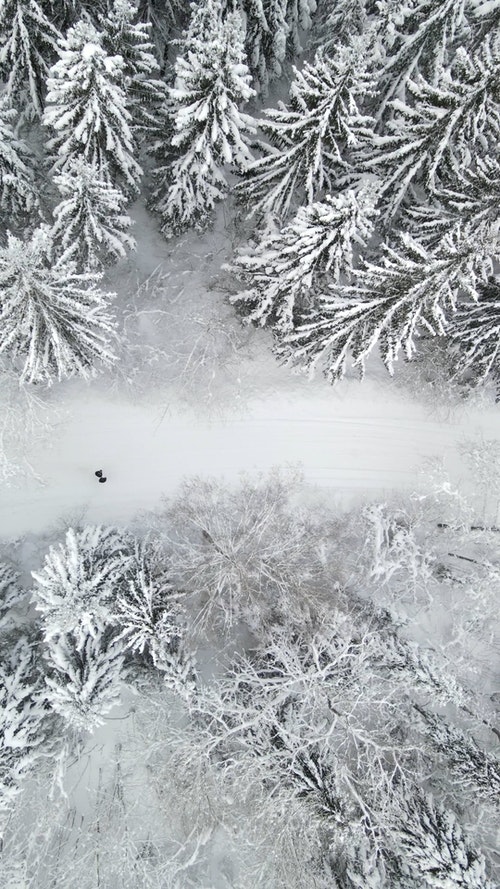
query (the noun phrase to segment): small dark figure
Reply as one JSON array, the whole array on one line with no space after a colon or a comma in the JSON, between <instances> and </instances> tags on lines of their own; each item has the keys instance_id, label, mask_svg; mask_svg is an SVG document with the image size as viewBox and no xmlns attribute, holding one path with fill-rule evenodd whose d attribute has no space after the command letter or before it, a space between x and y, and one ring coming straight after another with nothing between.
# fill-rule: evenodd
<instances>
[{"instance_id":1,"label":"small dark figure","mask_svg":"<svg viewBox=\"0 0 500 889\"><path fill-rule=\"evenodd\" d=\"M99 483L104 483L108 480L106 479L108 478L100 476L102 477L99 477Z\"/></svg>"},{"instance_id":2,"label":"small dark figure","mask_svg":"<svg viewBox=\"0 0 500 889\"><path fill-rule=\"evenodd\" d=\"M95 475L100 479L103 475L103 470L100 469L95 472Z\"/></svg>"}]
</instances>

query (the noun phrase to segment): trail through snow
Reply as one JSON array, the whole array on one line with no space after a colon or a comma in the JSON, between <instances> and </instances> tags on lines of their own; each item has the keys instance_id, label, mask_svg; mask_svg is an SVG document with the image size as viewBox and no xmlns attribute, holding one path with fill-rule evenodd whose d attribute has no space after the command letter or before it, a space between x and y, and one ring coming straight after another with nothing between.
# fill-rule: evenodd
<instances>
[{"instance_id":1,"label":"trail through snow","mask_svg":"<svg viewBox=\"0 0 500 889\"><path fill-rule=\"evenodd\" d=\"M216 475L233 482L241 472L265 471L277 465L299 464L308 483L328 488L345 504L358 496L383 496L392 491L416 490L430 460L441 459L452 480L467 488L467 468L459 446L469 438L500 439L500 416L494 408L461 412L454 420L436 420L422 406L383 384L367 380L362 383L347 383L337 390L322 391L311 387L310 394L287 396L281 393L250 403L246 415L211 421L159 405L137 405L114 400L113 395L86 390L76 399L69 388L63 409L69 413L65 423L54 431L54 440L31 457L32 465L44 483L28 477L21 485L1 490L0 534L7 538L46 529L60 520L73 521L84 518L91 522L125 522L139 510L155 507L163 494L173 493L185 475ZM102 467L109 481L99 484L93 472Z\"/></svg>"}]
</instances>

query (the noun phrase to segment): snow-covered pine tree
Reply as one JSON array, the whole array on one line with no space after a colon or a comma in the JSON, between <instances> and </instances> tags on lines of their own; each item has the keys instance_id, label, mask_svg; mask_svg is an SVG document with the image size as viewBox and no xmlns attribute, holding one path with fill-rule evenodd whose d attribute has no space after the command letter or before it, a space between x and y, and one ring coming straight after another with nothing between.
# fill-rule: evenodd
<instances>
[{"instance_id":1,"label":"snow-covered pine tree","mask_svg":"<svg viewBox=\"0 0 500 889\"><path fill-rule=\"evenodd\" d=\"M48 675L44 678L47 686L46 697L51 708L76 730L91 731L104 722L104 717L120 700L123 675L123 646L112 634L107 627L96 623L89 633L62 633L48 638L46 652Z\"/></svg>"},{"instance_id":2,"label":"snow-covered pine tree","mask_svg":"<svg viewBox=\"0 0 500 889\"><path fill-rule=\"evenodd\" d=\"M123 73L125 90L129 109L132 115L132 130L137 132L157 128L157 111L165 99L166 86L162 80L158 79L160 68L154 53L154 48L151 38L152 24L148 21L144 22L139 19L138 4L133 0L113 0L108 12L100 17L103 45L109 55L120 55L124 62Z\"/></svg>"},{"instance_id":3,"label":"snow-covered pine tree","mask_svg":"<svg viewBox=\"0 0 500 889\"><path fill-rule=\"evenodd\" d=\"M288 32L288 26L286 20L287 4L289 0L263 0L263 8L268 29L265 33L262 47L267 69L266 74L270 81L277 78L282 74L282 65L286 56L286 47ZM267 84L263 83L264 89Z\"/></svg>"},{"instance_id":4,"label":"snow-covered pine tree","mask_svg":"<svg viewBox=\"0 0 500 889\"><path fill-rule=\"evenodd\" d=\"M339 47L334 58L327 58L319 50L313 63L305 63L302 71L295 70L295 78L290 89L290 106L267 110L265 120L259 122L260 128L271 144L265 156L251 164L245 173L245 180L236 188L252 216L256 213L269 214L281 220L290 213L294 198L302 203L312 203L326 191L336 191L351 171L351 152L365 144L371 137L372 119L361 112L361 104L373 90L373 77L367 73L362 40L354 40L350 45Z\"/></svg>"},{"instance_id":5,"label":"snow-covered pine tree","mask_svg":"<svg viewBox=\"0 0 500 889\"><path fill-rule=\"evenodd\" d=\"M86 18L92 22L97 23L102 15L104 15L110 4L111 0L43 0L43 4L48 16L53 23L63 35L82 18Z\"/></svg>"},{"instance_id":6,"label":"snow-covered pine tree","mask_svg":"<svg viewBox=\"0 0 500 889\"><path fill-rule=\"evenodd\" d=\"M54 222L52 233L55 254L61 263L73 262L80 271L94 270L126 256L128 251L136 248L134 238L130 235L131 219L125 212L126 196L109 182L109 178L94 166L81 159L76 159L65 171L54 177L54 181L63 199L54 209Z\"/></svg>"},{"instance_id":7,"label":"snow-covered pine tree","mask_svg":"<svg viewBox=\"0 0 500 889\"><path fill-rule=\"evenodd\" d=\"M500 161L492 150L491 154L484 157L477 155L474 159L474 167L461 170L459 178L447 189L438 193L437 197L450 216L458 217L463 221L473 224L483 224L486 219L497 232L499 228L498 209L500 202ZM490 146L494 150L494 142Z\"/></svg>"},{"instance_id":8,"label":"snow-covered pine tree","mask_svg":"<svg viewBox=\"0 0 500 889\"><path fill-rule=\"evenodd\" d=\"M377 345L384 363L391 374L402 351L409 360L415 354L418 335L445 335L450 317L456 309L459 299L478 299L480 286L489 277L493 257L500 255L497 239L486 224L482 231L477 225L470 231L458 224L442 238L435 250L430 250L407 235L401 237L400 251L385 246L380 263L364 261L363 267L353 272L354 284L334 285L321 303L305 315L294 332L289 333L278 347L278 354L304 366L313 372L318 363L323 363L325 375L332 382L344 376L349 358L363 372L365 360Z\"/></svg>"},{"instance_id":9,"label":"snow-covered pine tree","mask_svg":"<svg viewBox=\"0 0 500 889\"><path fill-rule=\"evenodd\" d=\"M69 527L64 542L50 548L41 571L32 573L35 583L33 594L35 606L42 616L44 638L48 641L61 634L72 633L77 645L97 628L106 626L114 621L111 605L118 596L131 562L128 541L113 527L88 526L79 531Z\"/></svg>"},{"instance_id":10,"label":"snow-covered pine tree","mask_svg":"<svg viewBox=\"0 0 500 889\"><path fill-rule=\"evenodd\" d=\"M16 135L15 123L18 116L17 112L8 105L7 95L0 97L0 217L3 221L8 222L10 228L36 207L37 201L30 161L31 157L28 147L24 141Z\"/></svg>"},{"instance_id":11,"label":"snow-covered pine tree","mask_svg":"<svg viewBox=\"0 0 500 889\"><path fill-rule=\"evenodd\" d=\"M21 597L20 591L18 587L18 579L19 575L8 565L4 562L0 562L0 633L10 629L11 625L10 609L17 604Z\"/></svg>"},{"instance_id":12,"label":"snow-covered pine tree","mask_svg":"<svg viewBox=\"0 0 500 889\"><path fill-rule=\"evenodd\" d=\"M404 101L408 81L420 74L432 85L436 85L436 77L441 67L450 65L457 46L464 42L468 29L467 15L469 11L467 0L404 0L404 2L389 4L386 27L381 35L384 42L387 57L380 79L382 99L379 105L379 113L383 112L389 99L396 97Z\"/></svg>"},{"instance_id":13,"label":"snow-covered pine tree","mask_svg":"<svg viewBox=\"0 0 500 889\"><path fill-rule=\"evenodd\" d=\"M285 58L295 58L302 50L300 37L302 32L311 28L312 16L316 9L316 0L240 0L225 5L241 9L245 20L245 46L249 67L254 79L253 84L258 92L266 95L270 82L281 76Z\"/></svg>"},{"instance_id":14,"label":"snow-covered pine tree","mask_svg":"<svg viewBox=\"0 0 500 889\"><path fill-rule=\"evenodd\" d=\"M383 655L379 663L384 663L386 669L401 676L408 690L412 688L430 694L435 701L445 706L452 703L457 707L466 707L467 693L446 666L444 668L438 657L418 644L399 635L389 627L389 632L385 635Z\"/></svg>"},{"instance_id":15,"label":"snow-covered pine tree","mask_svg":"<svg viewBox=\"0 0 500 889\"><path fill-rule=\"evenodd\" d=\"M473 228L477 226L482 227L487 223L491 224L492 231L499 231L498 208L500 204L500 163L495 156L483 156L475 155L473 168L462 168L447 188L439 188L432 197L432 202L413 205L407 209L405 223L418 239L430 245L436 245L443 234L459 221Z\"/></svg>"},{"instance_id":16,"label":"snow-covered pine tree","mask_svg":"<svg viewBox=\"0 0 500 889\"><path fill-rule=\"evenodd\" d=\"M238 14L230 14L223 21L220 0L206 0L195 9L186 40L187 51L176 60L176 86L168 91L174 132L171 142L177 158L156 170L157 187L153 196L152 207L161 217L161 230L167 237L193 226L201 227L206 224L216 202L222 199L229 189L224 167L231 165L241 170L252 160L245 135L254 131L251 118L240 111L238 106L249 99L254 93L249 84L250 76L244 60L242 21Z\"/></svg>"},{"instance_id":17,"label":"snow-covered pine tree","mask_svg":"<svg viewBox=\"0 0 500 889\"><path fill-rule=\"evenodd\" d=\"M43 225L33 233L29 241L23 241L8 233L7 245L0 249L0 354L9 355L19 370L21 382L50 382L78 374L88 379L96 373L95 364L111 365L116 360L111 347L115 336L113 319L108 312L108 304L113 294L105 294L96 287L100 276L94 272L78 273L74 264L51 260L52 243L48 229Z\"/></svg>"},{"instance_id":18,"label":"snow-covered pine tree","mask_svg":"<svg viewBox=\"0 0 500 889\"><path fill-rule=\"evenodd\" d=\"M2 659L0 663L0 835L2 832L3 820L23 778L34 767L39 749L46 737L42 726L47 714L43 703L42 682L34 664L33 649L27 638L21 637L12 648L2 646Z\"/></svg>"},{"instance_id":19,"label":"snow-covered pine tree","mask_svg":"<svg viewBox=\"0 0 500 889\"><path fill-rule=\"evenodd\" d=\"M21 108L28 114L33 113L37 116L41 116L43 111L43 100L48 69L57 52L57 42L61 35L46 15L41 5L35 0L0 0L0 77L4 78L7 101Z\"/></svg>"},{"instance_id":20,"label":"snow-covered pine tree","mask_svg":"<svg viewBox=\"0 0 500 889\"><path fill-rule=\"evenodd\" d=\"M137 545L127 576L120 593L115 600L113 608L120 631L119 638L123 640L126 647L132 651L150 658L155 666L161 666L164 654L171 648L175 648L182 634L184 621L180 604L180 595L176 593L163 567L158 562L148 544Z\"/></svg>"},{"instance_id":21,"label":"snow-covered pine tree","mask_svg":"<svg viewBox=\"0 0 500 889\"><path fill-rule=\"evenodd\" d=\"M433 84L420 75L408 79L406 86L407 101L397 99L391 102L395 117L388 123L389 134L373 136L373 154L364 161L364 168L384 174L380 193L385 196L386 214L390 217L395 214L407 194L415 201L415 185L431 194L437 189L448 187L475 158L485 154L495 157L495 148L500 138L500 102L498 98L500 79L500 41L488 36L474 57L470 56L464 48L457 52L453 68L438 69Z\"/></svg>"},{"instance_id":22,"label":"snow-covered pine tree","mask_svg":"<svg viewBox=\"0 0 500 889\"><path fill-rule=\"evenodd\" d=\"M368 25L368 8L371 4L371 0L330 0L326 2L319 0L317 12L313 20L312 33L312 39L315 46L320 47L329 55L334 55L338 45L346 44L352 36L366 33Z\"/></svg>"},{"instance_id":23,"label":"snow-covered pine tree","mask_svg":"<svg viewBox=\"0 0 500 889\"><path fill-rule=\"evenodd\" d=\"M477 299L461 302L456 313L451 320L449 333L455 346L454 355L456 375L471 380L475 383L491 379L500 395L500 279L492 278L479 288Z\"/></svg>"},{"instance_id":24,"label":"snow-covered pine tree","mask_svg":"<svg viewBox=\"0 0 500 889\"><path fill-rule=\"evenodd\" d=\"M248 65L253 77L253 83L257 92L267 94L269 82L280 75L282 70L282 64L286 55L286 43L287 35L286 14L287 0L241 0L240 6L245 18L245 48Z\"/></svg>"},{"instance_id":25,"label":"snow-covered pine tree","mask_svg":"<svg viewBox=\"0 0 500 889\"><path fill-rule=\"evenodd\" d=\"M436 751L444 757L452 773L454 786L467 788L479 799L496 803L500 798L500 762L497 757L481 749L472 737L461 730L447 723L444 719L417 704L416 708L422 719L424 727L430 742Z\"/></svg>"},{"instance_id":26,"label":"snow-covered pine tree","mask_svg":"<svg viewBox=\"0 0 500 889\"><path fill-rule=\"evenodd\" d=\"M317 5L316 0L288 0L286 10L285 20L288 29L286 50L289 58L295 58L302 52L301 33L309 31L312 27L313 15L316 11Z\"/></svg>"},{"instance_id":27,"label":"snow-covered pine tree","mask_svg":"<svg viewBox=\"0 0 500 889\"><path fill-rule=\"evenodd\" d=\"M400 847L410 874L420 880L420 885L434 889L495 889L487 876L484 856L470 846L454 813L434 801L431 796L416 789L412 797L407 796L403 804L396 811L394 824L392 829L394 838Z\"/></svg>"},{"instance_id":28,"label":"snow-covered pine tree","mask_svg":"<svg viewBox=\"0 0 500 889\"><path fill-rule=\"evenodd\" d=\"M65 172L76 159L82 159L92 165L115 186L134 194L137 190L142 171L134 156L136 147L131 128L132 114L127 108L127 97L123 85L125 63L120 55L108 55L102 45L102 37L90 21L81 19L59 43L59 60L51 69L48 84L47 104L44 115L44 124L53 134L47 146L56 156L54 167L55 172Z\"/></svg>"},{"instance_id":29,"label":"snow-covered pine tree","mask_svg":"<svg viewBox=\"0 0 500 889\"><path fill-rule=\"evenodd\" d=\"M170 581L163 563L164 553L151 548L151 543L137 545L126 581L113 605L113 614L120 632L117 638L124 644L124 650L141 656L159 670L166 685L186 700L190 699L196 686L196 672L194 656L186 649L184 641L186 618L182 603L184 594L177 592Z\"/></svg>"},{"instance_id":30,"label":"snow-covered pine tree","mask_svg":"<svg viewBox=\"0 0 500 889\"><path fill-rule=\"evenodd\" d=\"M320 289L326 287L328 280L338 282L340 277L349 278L355 261L355 250L366 245L372 233L376 215L376 196L372 187L350 189L334 197L327 196L324 201L300 208L293 220L282 230L264 237L251 254L240 253L229 267L248 287L231 298L231 302L239 306L252 322L262 325L271 324L281 333L291 330L297 313L312 305Z\"/></svg>"},{"instance_id":31,"label":"snow-covered pine tree","mask_svg":"<svg viewBox=\"0 0 500 889\"><path fill-rule=\"evenodd\" d=\"M397 863L389 858L389 862L392 867L388 867L387 859L383 862L379 847L374 846L372 837L364 836L359 829L353 829L351 836L347 835L341 849L340 862L340 869L337 862L331 864L333 875L337 877L339 887L347 889L384 889L389 885L394 889L418 889L418 885L406 877L403 882L398 879L399 874L394 875L391 871L397 870ZM391 873L390 878L387 872Z\"/></svg>"},{"instance_id":32,"label":"snow-covered pine tree","mask_svg":"<svg viewBox=\"0 0 500 889\"><path fill-rule=\"evenodd\" d=\"M490 33L494 33L498 28L500 24L500 4L495 0L470 0L468 12L470 24L473 30L474 42L476 45L480 44L486 35Z\"/></svg>"},{"instance_id":33,"label":"snow-covered pine tree","mask_svg":"<svg viewBox=\"0 0 500 889\"><path fill-rule=\"evenodd\" d=\"M94 10L107 0L42 0L44 9L48 17L62 35L81 17L83 9L87 7L87 10L91 16ZM88 8L91 3L93 8Z\"/></svg>"},{"instance_id":34,"label":"snow-covered pine tree","mask_svg":"<svg viewBox=\"0 0 500 889\"><path fill-rule=\"evenodd\" d=\"M366 550L372 552L369 564L369 575L381 589L390 587L393 581L399 590L402 581L408 590L412 589L415 595L419 588L426 588L432 579L435 566L435 555L431 548L427 548L419 539L418 528L405 510L390 509L384 504L372 504L363 511L362 519L366 526Z\"/></svg>"},{"instance_id":35,"label":"snow-covered pine tree","mask_svg":"<svg viewBox=\"0 0 500 889\"><path fill-rule=\"evenodd\" d=\"M372 829L373 825L364 817L361 797L350 794L345 782L345 763L323 747L306 745L303 751L291 750L286 779L292 783L295 795L294 805L303 800L307 801L306 816L310 818L313 811L315 824L328 832L330 839L327 853L323 862L322 873L328 874L327 880L319 885L325 889L332 886L342 889L384 889L388 884L388 871L394 869L388 867L383 841L379 831ZM408 879L404 884L404 889L417 889ZM390 880L391 889L403 889L397 882Z\"/></svg>"},{"instance_id":36,"label":"snow-covered pine tree","mask_svg":"<svg viewBox=\"0 0 500 889\"><path fill-rule=\"evenodd\" d=\"M157 57L161 62L162 72L166 63L166 54L173 30L178 27L184 26L189 16L190 6L189 0L139 0L138 11L140 20L146 23L150 23L152 27L151 37L155 44Z\"/></svg>"}]
</instances>

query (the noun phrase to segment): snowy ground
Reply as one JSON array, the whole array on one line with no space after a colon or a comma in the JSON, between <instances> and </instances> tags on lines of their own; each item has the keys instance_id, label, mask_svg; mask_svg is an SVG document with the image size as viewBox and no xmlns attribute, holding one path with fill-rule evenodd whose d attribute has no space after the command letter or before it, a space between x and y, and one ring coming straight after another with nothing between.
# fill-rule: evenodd
<instances>
[{"instance_id":1,"label":"snowy ground","mask_svg":"<svg viewBox=\"0 0 500 889\"><path fill-rule=\"evenodd\" d=\"M277 365L269 351L267 334L242 328L220 290L220 266L233 248L221 214L213 231L200 236L193 234L175 243L163 241L141 204L135 206L137 255L112 273L111 285L118 293L117 307L125 321L130 343L116 377L100 379L88 386L73 380L52 390L47 432L16 446L29 462L30 470L0 488L0 535L6 539L47 529L60 521L124 522L139 510L154 507L163 493L172 493L185 475L223 475L231 481L240 474L289 463L302 466L307 482L328 489L343 505L359 495L386 496L392 491L413 490L421 484L431 460L442 460L453 481L467 485L468 469L461 450L465 440L500 440L500 410L486 400L482 407L436 412L425 392L419 401L377 368L362 382L350 378L333 389L320 379L308 381ZM488 505L488 519L497 521L497 504L492 496ZM93 470L103 467L109 481L99 486Z\"/></svg>"},{"instance_id":2,"label":"snowy ground","mask_svg":"<svg viewBox=\"0 0 500 889\"><path fill-rule=\"evenodd\" d=\"M39 479L29 476L16 485L2 490L0 532L5 538L43 530L65 517L72 520L85 516L90 522L124 522L141 509L154 507L163 493L173 493L184 475L223 475L231 481L244 471L265 470L280 464L301 464L307 482L329 489L344 502L354 495L383 496L394 490L413 490L420 485L429 460L441 458L453 481L466 483L466 468L459 446L468 438L500 438L500 416L495 408L463 412L453 419L437 420L423 407L381 383L349 383L326 395L312 384L310 393L289 399L280 392L249 404L246 415L212 420L167 406L148 404L143 406L115 400L112 395L84 390L76 400L71 387L63 406L68 415L54 430L53 440L29 457ZM93 471L102 467L109 478L105 485L98 484Z\"/></svg>"}]
</instances>

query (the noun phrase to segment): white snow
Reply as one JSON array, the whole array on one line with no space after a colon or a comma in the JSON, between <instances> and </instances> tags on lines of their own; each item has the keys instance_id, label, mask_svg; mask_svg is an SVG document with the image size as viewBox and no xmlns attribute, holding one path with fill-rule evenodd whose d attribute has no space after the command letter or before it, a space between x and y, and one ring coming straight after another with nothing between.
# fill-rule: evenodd
<instances>
[{"instance_id":1,"label":"white snow","mask_svg":"<svg viewBox=\"0 0 500 889\"><path fill-rule=\"evenodd\" d=\"M100 52L101 52L101 48L99 45L89 42L82 48L82 55L83 59L88 60Z\"/></svg>"},{"instance_id":2,"label":"white snow","mask_svg":"<svg viewBox=\"0 0 500 889\"><path fill-rule=\"evenodd\" d=\"M61 406L69 414L65 423L55 428L51 447L40 447L29 459L44 485L31 476L19 486L1 489L0 534L7 538L50 527L60 519L74 521L84 517L90 522L125 522L139 510L156 506L162 494L174 492L184 475L213 475L235 480L241 472L264 471L281 464L301 464L307 482L327 488L345 504L357 495L382 496L394 490L416 490L428 460L441 459L454 482L467 484L467 468L458 446L466 439L480 437L486 440L500 439L500 414L494 407L465 411L452 419L441 420L429 414L424 406L402 395L389 380L383 383L367 379L361 383L349 381L332 390L313 383L298 393L277 392L249 403L247 415L211 420L160 403L137 405L101 391L86 389L76 382L67 386ZM102 467L109 481L99 485L93 472Z\"/></svg>"}]
</instances>

